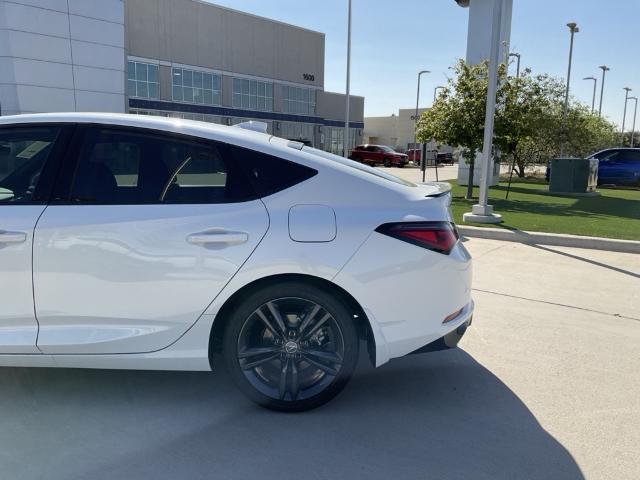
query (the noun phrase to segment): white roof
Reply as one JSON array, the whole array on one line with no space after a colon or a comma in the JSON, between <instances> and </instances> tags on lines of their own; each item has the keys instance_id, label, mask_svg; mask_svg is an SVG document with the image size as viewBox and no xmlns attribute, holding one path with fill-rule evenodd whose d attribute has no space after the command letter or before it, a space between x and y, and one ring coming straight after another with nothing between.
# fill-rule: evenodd
<instances>
[{"instance_id":1,"label":"white roof","mask_svg":"<svg viewBox=\"0 0 640 480\"><path fill-rule=\"evenodd\" d=\"M232 127L205 122L175 118L131 114L111 113L84 113L70 112L68 113L48 113L7 116L0 116L0 126L9 124L50 123L76 123L116 125L152 129L201 137L253 147L269 145L270 135L246 129Z\"/></svg>"}]
</instances>

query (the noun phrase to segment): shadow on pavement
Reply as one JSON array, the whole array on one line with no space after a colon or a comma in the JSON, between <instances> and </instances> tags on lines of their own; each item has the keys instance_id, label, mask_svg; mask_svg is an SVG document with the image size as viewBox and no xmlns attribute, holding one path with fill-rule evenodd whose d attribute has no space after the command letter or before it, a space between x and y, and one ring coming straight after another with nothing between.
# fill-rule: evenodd
<instances>
[{"instance_id":1,"label":"shadow on pavement","mask_svg":"<svg viewBox=\"0 0 640 480\"><path fill-rule=\"evenodd\" d=\"M273 479L311 478L326 479L582 479L582 473L567 450L541 427L524 403L496 377L461 349L399 359L377 370L362 367L344 393L323 408L301 414L276 414L251 405L233 388L225 373L101 371L89 370L0 369L0 469L4 478L89 479Z\"/></svg>"}]
</instances>

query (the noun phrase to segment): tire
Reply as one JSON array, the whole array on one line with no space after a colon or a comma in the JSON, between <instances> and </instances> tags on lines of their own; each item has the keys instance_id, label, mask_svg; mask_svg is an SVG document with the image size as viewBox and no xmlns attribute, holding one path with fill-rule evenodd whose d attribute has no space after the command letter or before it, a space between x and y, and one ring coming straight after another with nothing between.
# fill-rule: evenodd
<instances>
[{"instance_id":1,"label":"tire","mask_svg":"<svg viewBox=\"0 0 640 480\"><path fill-rule=\"evenodd\" d=\"M390 159L386 158L384 160L384 166L385 168L389 168L391 167L391 163Z\"/></svg>"},{"instance_id":2,"label":"tire","mask_svg":"<svg viewBox=\"0 0 640 480\"><path fill-rule=\"evenodd\" d=\"M326 403L336 396L346 385L354 372L358 358L359 340L350 311L341 299L316 286L303 282L287 281L257 290L244 299L231 315L224 335L223 350L226 365L234 382L244 394L259 405L274 410L292 412L310 410Z\"/></svg>"},{"instance_id":3,"label":"tire","mask_svg":"<svg viewBox=\"0 0 640 480\"><path fill-rule=\"evenodd\" d=\"M398 166L400 168L404 168L406 164L405 162L400 162Z\"/></svg>"}]
</instances>

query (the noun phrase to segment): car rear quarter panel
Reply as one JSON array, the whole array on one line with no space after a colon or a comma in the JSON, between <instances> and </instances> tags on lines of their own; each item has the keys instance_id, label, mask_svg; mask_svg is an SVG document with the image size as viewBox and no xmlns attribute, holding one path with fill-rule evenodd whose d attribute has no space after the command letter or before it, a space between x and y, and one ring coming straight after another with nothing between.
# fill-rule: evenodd
<instances>
[{"instance_id":1,"label":"car rear quarter panel","mask_svg":"<svg viewBox=\"0 0 640 480\"><path fill-rule=\"evenodd\" d=\"M472 313L471 292L472 265L470 257L463 245L459 242L449 255L438 253L374 232L333 280L338 285L351 293L360 304L381 338L376 338L376 361L377 366L389 359L405 355L441 337L454 329ZM467 308L456 320L443 325L444 318L461 308Z\"/></svg>"}]
</instances>

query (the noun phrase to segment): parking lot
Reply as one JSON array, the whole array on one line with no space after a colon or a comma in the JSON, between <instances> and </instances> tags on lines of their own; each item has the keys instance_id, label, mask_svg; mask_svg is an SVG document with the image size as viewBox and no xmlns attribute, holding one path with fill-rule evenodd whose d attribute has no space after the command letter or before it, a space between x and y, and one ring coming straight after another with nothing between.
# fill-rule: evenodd
<instances>
[{"instance_id":1,"label":"parking lot","mask_svg":"<svg viewBox=\"0 0 640 480\"><path fill-rule=\"evenodd\" d=\"M324 407L304 414L278 414L251 405L232 387L224 372L202 373L26 369L0 369L0 478L14 479L103 479L110 478L260 479L283 478L354 479L472 479L640 479L637 449L640 442L640 258L627 254L469 239L466 244L474 257L474 284L477 313L458 350L400 358L376 370L364 365L343 394Z\"/></svg>"}]
</instances>

